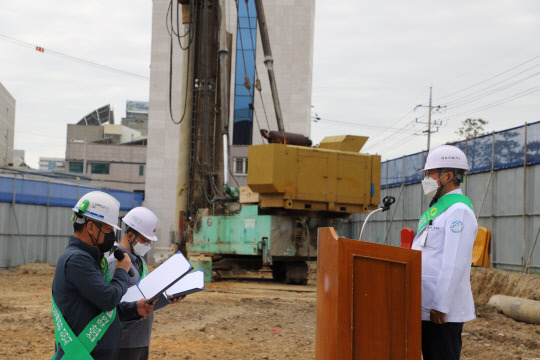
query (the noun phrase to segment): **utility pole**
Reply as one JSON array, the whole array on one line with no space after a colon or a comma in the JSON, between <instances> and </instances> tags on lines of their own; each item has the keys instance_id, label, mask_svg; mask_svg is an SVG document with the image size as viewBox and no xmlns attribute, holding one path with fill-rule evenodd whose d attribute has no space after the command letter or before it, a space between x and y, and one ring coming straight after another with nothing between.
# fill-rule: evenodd
<instances>
[{"instance_id":1,"label":"utility pole","mask_svg":"<svg viewBox=\"0 0 540 360\"><path fill-rule=\"evenodd\" d=\"M437 132L439 130L433 131L431 130L432 122L431 120L432 110L439 111L443 108L446 108L446 106L432 106L432 88L430 85L430 88L429 105L423 105L421 104L416 106L414 109L415 110L419 107L428 107L428 120L427 124L428 126L427 131L422 131L425 133L427 132L427 149L429 152L430 148L430 137L431 133ZM442 123L440 120L439 122L435 121L433 125L438 126L442 125ZM417 124L418 123L422 123L424 122L420 122L416 119Z\"/></svg>"}]
</instances>

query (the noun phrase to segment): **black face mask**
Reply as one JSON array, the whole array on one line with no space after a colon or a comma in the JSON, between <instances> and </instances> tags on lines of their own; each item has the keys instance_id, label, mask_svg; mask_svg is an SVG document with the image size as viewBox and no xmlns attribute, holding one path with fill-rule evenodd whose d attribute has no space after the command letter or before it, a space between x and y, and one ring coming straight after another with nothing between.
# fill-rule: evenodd
<instances>
[{"instance_id":1,"label":"black face mask","mask_svg":"<svg viewBox=\"0 0 540 360\"><path fill-rule=\"evenodd\" d=\"M102 244L98 244L98 249L101 253L105 253L111 250L113 246L116 239L116 237L114 231L112 231L112 232L104 234L104 241Z\"/></svg>"}]
</instances>

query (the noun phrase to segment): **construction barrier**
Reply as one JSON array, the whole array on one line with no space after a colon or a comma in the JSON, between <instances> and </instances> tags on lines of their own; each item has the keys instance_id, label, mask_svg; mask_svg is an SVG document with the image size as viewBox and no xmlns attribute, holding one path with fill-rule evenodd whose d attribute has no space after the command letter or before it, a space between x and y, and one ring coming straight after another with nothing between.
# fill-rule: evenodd
<instances>
[{"instance_id":1,"label":"construction barrier","mask_svg":"<svg viewBox=\"0 0 540 360\"><path fill-rule=\"evenodd\" d=\"M490 267L489 252L490 230L484 227L479 227L476 238L474 244L472 256L472 266Z\"/></svg>"}]
</instances>

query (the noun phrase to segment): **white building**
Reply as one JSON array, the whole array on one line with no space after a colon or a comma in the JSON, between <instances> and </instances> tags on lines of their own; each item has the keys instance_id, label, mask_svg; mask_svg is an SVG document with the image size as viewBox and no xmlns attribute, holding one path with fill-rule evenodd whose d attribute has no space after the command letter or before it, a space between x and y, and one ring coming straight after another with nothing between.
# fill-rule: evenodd
<instances>
[{"instance_id":1,"label":"white building","mask_svg":"<svg viewBox=\"0 0 540 360\"><path fill-rule=\"evenodd\" d=\"M44 157L40 157L39 160L39 170L53 170L64 171L65 169L65 160L64 158Z\"/></svg>"},{"instance_id":2,"label":"white building","mask_svg":"<svg viewBox=\"0 0 540 360\"><path fill-rule=\"evenodd\" d=\"M14 137L15 119L15 112L16 102L12 95L7 90L0 82L0 167L13 166Z\"/></svg>"},{"instance_id":3,"label":"white building","mask_svg":"<svg viewBox=\"0 0 540 360\"><path fill-rule=\"evenodd\" d=\"M25 150L21 150L15 149L13 151L13 166L16 167L26 166L25 161Z\"/></svg>"},{"instance_id":4,"label":"white building","mask_svg":"<svg viewBox=\"0 0 540 360\"><path fill-rule=\"evenodd\" d=\"M169 95L172 103L172 111L177 120L181 116L183 83L181 77L183 53L175 39L173 43L172 64L173 71L170 75L170 38L165 21L170 0L153 0L153 18L151 62L150 97L148 131L147 166L145 194L145 206L154 211L160 220L157 232L158 242L155 247L154 260L170 253L171 235L174 231L175 207L177 187L179 137L179 126L172 122L169 111ZM246 183L247 160L247 145L234 146L235 120L247 115L252 123L243 128L244 139L250 137L251 144L262 144L263 140L259 133L259 127L269 130L278 130L260 36L256 23L254 0L249 0L247 9L244 1L239 1L241 16L237 16L236 1L226 0L227 30L234 36L229 55L232 61L229 113L231 151L230 156L231 172L236 175L236 181L241 185ZM315 0L292 0L286 1L264 0L264 8L274 62L274 69L284 123L285 131L310 135L313 47ZM238 66L240 74L236 75L236 59L244 59L248 66L253 53L237 51L240 40L246 49L252 41L256 44L256 67L261 86L261 97L257 92L248 106L239 106L241 101L235 92L235 87L239 94L245 91L242 87L246 67ZM254 36L237 39L237 21L239 17L244 26L255 30ZM247 70L252 77L255 71L253 67ZM172 82L172 90L169 94L169 78ZM253 76L250 81L254 84Z\"/></svg>"},{"instance_id":5,"label":"white building","mask_svg":"<svg viewBox=\"0 0 540 360\"><path fill-rule=\"evenodd\" d=\"M129 191L144 192L145 187L146 137L141 135L140 131L118 124L114 124L114 114L109 106L104 106L90 113L76 124L68 124L67 128L65 169L72 173L90 176L90 184L106 188Z\"/></svg>"}]
</instances>

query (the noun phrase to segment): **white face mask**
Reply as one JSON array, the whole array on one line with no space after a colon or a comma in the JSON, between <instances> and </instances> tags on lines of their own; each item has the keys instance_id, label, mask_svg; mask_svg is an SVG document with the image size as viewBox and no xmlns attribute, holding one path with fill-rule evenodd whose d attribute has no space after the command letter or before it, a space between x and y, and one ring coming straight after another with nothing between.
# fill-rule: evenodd
<instances>
[{"instance_id":1,"label":"white face mask","mask_svg":"<svg viewBox=\"0 0 540 360\"><path fill-rule=\"evenodd\" d=\"M431 198L435 196L439 186L437 180L434 179L430 177L429 177L422 179L422 184L423 190L425 195Z\"/></svg>"},{"instance_id":2,"label":"white face mask","mask_svg":"<svg viewBox=\"0 0 540 360\"><path fill-rule=\"evenodd\" d=\"M151 245L149 244L144 244L137 242L133 247L133 252L137 255L142 257L151 249Z\"/></svg>"},{"instance_id":3,"label":"white face mask","mask_svg":"<svg viewBox=\"0 0 540 360\"><path fill-rule=\"evenodd\" d=\"M430 177L426 177L422 180L422 184L423 190L425 195L433 199L436 194L439 187L438 182L438 180L442 177L448 173L445 173L440 176L437 180Z\"/></svg>"}]
</instances>

